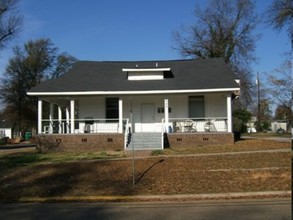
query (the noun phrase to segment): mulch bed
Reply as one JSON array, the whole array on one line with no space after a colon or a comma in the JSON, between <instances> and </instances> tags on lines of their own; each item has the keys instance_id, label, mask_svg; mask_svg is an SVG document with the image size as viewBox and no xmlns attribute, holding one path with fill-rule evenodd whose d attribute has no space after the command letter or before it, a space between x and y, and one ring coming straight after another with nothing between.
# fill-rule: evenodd
<instances>
[{"instance_id":1,"label":"mulch bed","mask_svg":"<svg viewBox=\"0 0 293 220\"><path fill-rule=\"evenodd\" d=\"M117 195L160 195L183 194L219 193L232 192L269 191L291 190L291 157L290 153L257 153L255 154L245 154L195 157L161 157L159 156L137 159L134 164L135 176L135 186L133 189L132 162L131 158L118 160L86 161L59 163L51 163L27 166L6 170L1 169L0 174L0 201L5 202L17 201L22 197L39 197L72 196Z\"/></svg>"}]
</instances>

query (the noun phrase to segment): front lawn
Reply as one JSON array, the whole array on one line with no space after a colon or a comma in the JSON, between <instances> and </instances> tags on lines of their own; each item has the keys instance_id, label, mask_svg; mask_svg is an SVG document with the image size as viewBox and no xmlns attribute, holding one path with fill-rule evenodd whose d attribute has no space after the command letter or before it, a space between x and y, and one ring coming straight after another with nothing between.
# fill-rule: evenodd
<instances>
[{"instance_id":1,"label":"front lawn","mask_svg":"<svg viewBox=\"0 0 293 220\"><path fill-rule=\"evenodd\" d=\"M252 150L275 149L290 149L290 143L279 143L271 141L245 140L239 142L232 146L203 146L196 149L185 149L176 151L171 149L151 153L155 156L139 157L141 153L136 151L134 164L135 176L135 188L132 187L132 171L133 165L131 156L125 156L125 152L116 152L78 153L50 153L44 154L29 152L5 155L0 156L0 202L16 202L25 197L34 197L38 198L55 197L61 198L66 196L79 197L85 196L154 195L189 194L267 191L286 191L291 190L291 152L262 152L234 154L211 155L201 154L206 151L210 153ZM175 154L175 156L169 156L165 154ZM152 154L148 151L147 155Z\"/></svg>"}]
</instances>

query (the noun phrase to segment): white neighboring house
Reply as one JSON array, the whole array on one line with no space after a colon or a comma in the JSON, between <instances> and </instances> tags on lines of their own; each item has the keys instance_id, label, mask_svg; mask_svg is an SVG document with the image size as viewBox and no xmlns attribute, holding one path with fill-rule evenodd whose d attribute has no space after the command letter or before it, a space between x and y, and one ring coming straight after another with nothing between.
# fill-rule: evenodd
<instances>
[{"instance_id":1,"label":"white neighboring house","mask_svg":"<svg viewBox=\"0 0 293 220\"><path fill-rule=\"evenodd\" d=\"M256 129L255 124L257 120L257 117L254 116L250 118L252 119L247 123L247 132L250 133L256 133L257 132Z\"/></svg>"},{"instance_id":2,"label":"white neighboring house","mask_svg":"<svg viewBox=\"0 0 293 220\"><path fill-rule=\"evenodd\" d=\"M167 135L172 134L182 135L187 133L198 134L216 134L232 134L232 100L240 93L240 86L236 81L236 76L229 66L220 58L212 59L188 60L155 61L107 62L85 61L76 62L70 71L59 78L46 81L30 90L27 94L38 97L38 135L71 134L109 134L114 133L123 134L125 138L124 147L126 148L130 133L134 135L143 134L143 138L151 134L159 134L161 142L159 146L163 147L163 134ZM50 112L48 116L43 113L43 102L50 102ZM54 115L54 108L57 108L58 115ZM209 140L207 136L201 138L205 141Z\"/></svg>"},{"instance_id":3,"label":"white neighboring house","mask_svg":"<svg viewBox=\"0 0 293 220\"><path fill-rule=\"evenodd\" d=\"M10 126L6 121L5 119L1 119L0 122L0 138L9 137L7 138L12 138L12 130Z\"/></svg>"},{"instance_id":4,"label":"white neighboring house","mask_svg":"<svg viewBox=\"0 0 293 220\"><path fill-rule=\"evenodd\" d=\"M0 128L0 138L9 137L7 138L12 138L12 129L10 128Z\"/></svg>"},{"instance_id":5,"label":"white neighboring house","mask_svg":"<svg viewBox=\"0 0 293 220\"><path fill-rule=\"evenodd\" d=\"M279 121L275 121L271 123L271 128L272 132L276 132L279 130L277 129L281 129L285 132L289 131L288 130L287 128L288 126L288 122L290 121L286 120L277 120Z\"/></svg>"}]
</instances>

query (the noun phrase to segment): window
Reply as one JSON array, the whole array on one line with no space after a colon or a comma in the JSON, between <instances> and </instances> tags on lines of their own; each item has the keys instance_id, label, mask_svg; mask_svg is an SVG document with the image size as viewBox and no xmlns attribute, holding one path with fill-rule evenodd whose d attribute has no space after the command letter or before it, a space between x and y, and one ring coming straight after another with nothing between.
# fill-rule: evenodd
<instances>
[{"instance_id":1,"label":"window","mask_svg":"<svg viewBox=\"0 0 293 220\"><path fill-rule=\"evenodd\" d=\"M117 97L113 98L106 98L106 119L118 119L119 117L119 98L115 98Z\"/></svg>"},{"instance_id":2,"label":"window","mask_svg":"<svg viewBox=\"0 0 293 220\"><path fill-rule=\"evenodd\" d=\"M171 68L158 68L159 64L157 63L156 63L154 68L138 68L138 65L136 65L136 68L123 68L122 70L123 72L127 72L128 77L127 75L128 80L160 80L164 79L165 76L167 76L167 78L171 78L170 77ZM165 72L167 72L170 74L165 74Z\"/></svg>"},{"instance_id":3,"label":"window","mask_svg":"<svg viewBox=\"0 0 293 220\"><path fill-rule=\"evenodd\" d=\"M189 99L189 117L192 118L204 118L205 116L205 107L204 96L190 96Z\"/></svg>"}]
</instances>

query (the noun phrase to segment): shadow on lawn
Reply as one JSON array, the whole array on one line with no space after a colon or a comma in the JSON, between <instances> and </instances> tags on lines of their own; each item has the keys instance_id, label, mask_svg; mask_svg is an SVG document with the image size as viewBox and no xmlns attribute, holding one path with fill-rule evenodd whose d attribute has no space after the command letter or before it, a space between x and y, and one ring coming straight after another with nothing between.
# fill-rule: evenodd
<instances>
[{"instance_id":1,"label":"shadow on lawn","mask_svg":"<svg viewBox=\"0 0 293 220\"><path fill-rule=\"evenodd\" d=\"M152 168L158 164L164 162L164 159L162 159L153 164L146 170L145 170L135 182L135 184L139 183L139 182Z\"/></svg>"},{"instance_id":2,"label":"shadow on lawn","mask_svg":"<svg viewBox=\"0 0 293 220\"><path fill-rule=\"evenodd\" d=\"M42 158L41 158L39 154L33 153L27 152L29 153L18 153L7 155L2 155L0 158L0 165L1 169L0 173L5 171L9 169L13 169L19 167L21 167L34 164L35 163L46 161L46 159Z\"/></svg>"},{"instance_id":3,"label":"shadow on lawn","mask_svg":"<svg viewBox=\"0 0 293 220\"><path fill-rule=\"evenodd\" d=\"M0 202L16 202L22 197L42 197L69 196L73 195L78 196L101 195L134 195L147 188L152 184L152 179L148 178L148 174L159 164L165 161L163 159L151 160L150 163L146 160L139 161L137 168L136 166L137 177L135 183L139 185L134 188L132 182L132 172L131 160L108 161L106 160L101 161L95 160L82 162L78 161L73 162L50 163L50 159L46 155L35 153L23 153L19 154L0 156ZM39 162L48 162L41 164Z\"/></svg>"}]
</instances>

